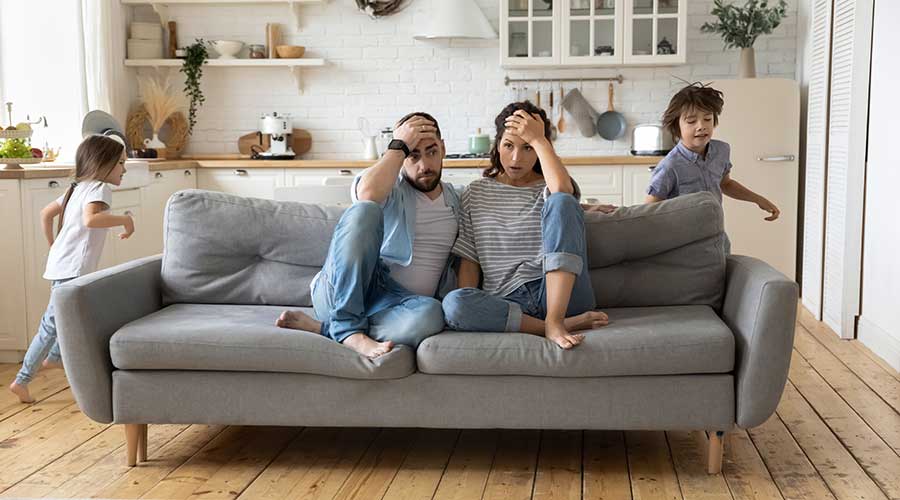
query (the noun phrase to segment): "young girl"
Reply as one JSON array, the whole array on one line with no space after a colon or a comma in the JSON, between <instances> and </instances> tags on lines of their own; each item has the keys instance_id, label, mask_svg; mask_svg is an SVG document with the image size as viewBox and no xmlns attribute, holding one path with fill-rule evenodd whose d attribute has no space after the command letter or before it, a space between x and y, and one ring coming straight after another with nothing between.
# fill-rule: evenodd
<instances>
[{"instance_id":1,"label":"young girl","mask_svg":"<svg viewBox=\"0 0 900 500\"><path fill-rule=\"evenodd\" d=\"M675 137L680 138L679 142L655 168L647 193L646 202L651 203L695 192L708 191L716 195L721 203L723 194L735 199L752 202L770 214L765 220L774 221L779 217L780 211L773 203L731 178L730 145L711 138L724 104L722 92L698 83L687 86L673 96L663 116L663 127Z\"/></svg>"},{"instance_id":2,"label":"young girl","mask_svg":"<svg viewBox=\"0 0 900 500\"><path fill-rule=\"evenodd\" d=\"M128 215L119 216L109 213L112 194L109 184L119 185L125 172L125 149L123 141L117 137L94 135L84 140L77 149L75 181L63 196L47 205L41 212L42 228L50 246L44 278L51 281L51 289L67 281L96 270L108 228L122 226L126 229L119 237L128 238L134 231L133 219ZM48 368L62 368L56 328L52 298L41 320L39 328L28 349L21 369L8 388L24 403L34 402L27 387L41 365ZM56 216L60 217L55 240L52 224Z\"/></svg>"},{"instance_id":3,"label":"young girl","mask_svg":"<svg viewBox=\"0 0 900 500\"><path fill-rule=\"evenodd\" d=\"M491 152L491 165L484 173L484 177L471 183L462 196L458 236L452 252L462 258L458 272L459 289L448 294L442 302L446 323L453 329L466 331L521 332L543 336L567 350L581 343L584 337L579 331L602 327L608 323L608 315L594 310L595 299L588 271L583 208L578 204L579 191L550 143L550 123L544 111L526 101L508 105L494 120L497 129L495 145ZM482 289L477 288L482 277Z\"/></svg>"}]
</instances>

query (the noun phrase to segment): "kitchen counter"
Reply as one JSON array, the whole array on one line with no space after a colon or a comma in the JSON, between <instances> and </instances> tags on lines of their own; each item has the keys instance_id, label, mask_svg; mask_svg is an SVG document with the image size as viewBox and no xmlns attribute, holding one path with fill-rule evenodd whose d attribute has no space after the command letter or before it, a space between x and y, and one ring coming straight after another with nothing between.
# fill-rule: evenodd
<instances>
[{"instance_id":1,"label":"kitchen counter","mask_svg":"<svg viewBox=\"0 0 900 500\"><path fill-rule=\"evenodd\" d=\"M236 155L221 155L217 156L208 156L186 157L176 160L149 160L149 171L162 171L189 168L365 168L376 162L369 160L253 160L246 156ZM26 179L64 177L72 174L73 164L53 163L29 165L22 169L8 170L0 169L0 179ZM613 165L656 165L663 157L656 156L646 157L605 155L605 156L562 157L564 164L568 166ZM445 159L443 163L445 168L484 168L489 166L489 159Z\"/></svg>"}]
</instances>

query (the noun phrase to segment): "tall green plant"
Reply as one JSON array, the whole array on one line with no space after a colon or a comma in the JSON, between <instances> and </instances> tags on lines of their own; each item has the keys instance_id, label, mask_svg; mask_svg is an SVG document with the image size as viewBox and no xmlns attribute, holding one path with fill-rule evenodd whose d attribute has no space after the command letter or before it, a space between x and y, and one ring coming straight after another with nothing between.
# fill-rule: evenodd
<instances>
[{"instance_id":1,"label":"tall green plant","mask_svg":"<svg viewBox=\"0 0 900 500\"><path fill-rule=\"evenodd\" d=\"M779 0L778 5L769 8L767 0L747 0L743 7L738 7L732 4L726 4L721 0L714 0L714 6L710 13L720 18L718 22L710 23L704 23L701 28L702 33L719 33L723 39L726 49L735 48L751 48L759 36L772 33L786 15L786 0Z\"/></svg>"},{"instance_id":2,"label":"tall green plant","mask_svg":"<svg viewBox=\"0 0 900 500\"><path fill-rule=\"evenodd\" d=\"M205 102L205 98L200 88L200 81L202 77L202 67L209 56L206 42L202 39L196 39L194 43L185 48L185 58L180 72L184 73L186 77L184 92L189 98L189 125L188 134L190 135L196 123L196 115L200 107Z\"/></svg>"}]
</instances>

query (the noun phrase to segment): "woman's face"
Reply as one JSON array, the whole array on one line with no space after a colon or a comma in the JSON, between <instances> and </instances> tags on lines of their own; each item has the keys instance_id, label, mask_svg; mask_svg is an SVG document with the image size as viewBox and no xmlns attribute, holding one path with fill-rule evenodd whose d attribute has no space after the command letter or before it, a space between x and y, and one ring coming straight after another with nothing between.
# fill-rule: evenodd
<instances>
[{"instance_id":1,"label":"woman's face","mask_svg":"<svg viewBox=\"0 0 900 500\"><path fill-rule=\"evenodd\" d=\"M502 135L498 150L501 164L507 177L512 180L520 180L525 179L535 174L533 169L538 159L537 154L531 146L520 138L511 134L507 131Z\"/></svg>"}]
</instances>

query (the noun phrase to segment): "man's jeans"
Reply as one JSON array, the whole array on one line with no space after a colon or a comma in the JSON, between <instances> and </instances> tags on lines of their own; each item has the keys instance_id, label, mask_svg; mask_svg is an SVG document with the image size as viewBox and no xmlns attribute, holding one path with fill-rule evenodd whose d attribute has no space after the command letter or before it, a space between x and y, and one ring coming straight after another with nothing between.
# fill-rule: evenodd
<instances>
[{"instance_id":1,"label":"man's jeans","mask_svg":"<svg viewBox=\"0 0 900 500\"><path fill-rule=\"evenodd\" d=\"M51 294L51 299L42 318L36 335L33 339L25 355L22 366L15 379L19 385L27 385L34 377L45 359L51 362L59 363L61 359L57 337L57 329L55 323L55 313ZM73 278L51 281L51 290L57 286Z\"/></svg>"},{"instance_id":2,"label":"man's jeans","mask_svg":"<svg viewBox=\"0 0 900 500\"><path fill-rule=\"evenodd\" d=\"M596 304L587 264L584 212L575 197L566 193L554 193L546 201L542 214L543 270L545 274L554 271L565 271L575 274L576 278L566 313L566 318L594 309ZM520 332L522 314L544 320L547 313L546 277L524 284L505 297L500 297L476 288L464 288L453 291L443 299L443 308L447 325L454 330L498 332Z\"/></svg>"},{"instance_id":3,"label":"man's jeans","mask_svg":"<svg viewBox=\"0 0 900 500\"><path fill-rule=\"evenodd\" d=\"M322 334L340 342L356 332L366 333L376 341L390 341L415 347L426 338L444 330L444 319L440 302L434 298L417 295L407 290L390 277L388 268L380 259L380 249L383 238L383 210L378 204L370 201L359 201L345 211L336 227L325 264L313 285L312 298L316 316L322 323Z\"/></svg>"}]
</instances>

